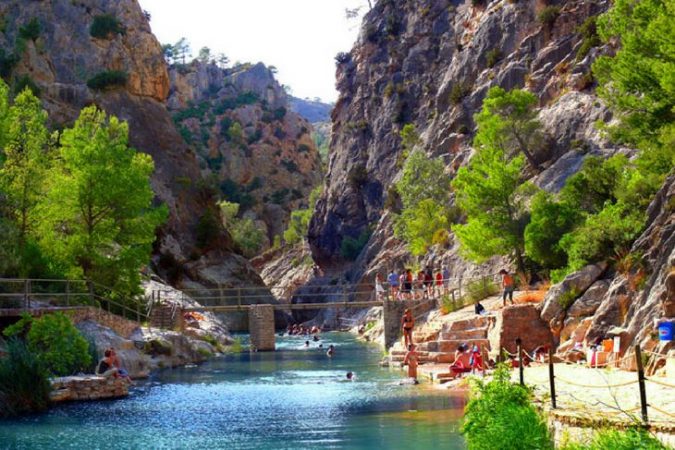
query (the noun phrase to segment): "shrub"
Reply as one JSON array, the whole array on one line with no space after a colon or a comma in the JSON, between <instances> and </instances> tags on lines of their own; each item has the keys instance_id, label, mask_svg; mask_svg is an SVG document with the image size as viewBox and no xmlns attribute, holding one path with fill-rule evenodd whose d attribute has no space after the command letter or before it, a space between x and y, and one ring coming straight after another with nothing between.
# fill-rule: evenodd
<instances>
[{"instance_id":1,"label":"shrub","mask_svg":"<svg viewBox=\"0 0 675 450\"><path fill-rule=\"evenodd\" d=\"M486 54L486 60L488 67L494 67L499 60L501 59L502 55L500 50L496 48L489 50Z\"/></svg>"},{"instance_id":2,"label":"shrub","mask_svg":"<svg viewBox=\"0 0 675 450\"><path fill-rule=\"evenodd\" d=\"M28 75L23 75L16 79L14 83L13 90L15 95L17 95L23 91L23 90L28 89L32 92L35 97L40 97L41 90L35 83Z\"/></svg>"},{"instance_id":3,"label":"shrub","mask_svg":"<svg viewBox=\"0 0 675 450\"><path fill-rule=\"evenodd\" d=\"M471 398L465 409L465 416L461 431L465 435L469 450L534 449L541 450L554 448L545 422L531 403L531 392L525 387L510 383L510 373L505 366L500 366L495 372L493 379L488 382L478 379L474 381Z\"/></svg>"},{"instance_id":4,"label":"shrub","mask_svg":"<svg viewBox=\"0 0 675 450\"><path fill-rule=\"evenodd\" d=\"M344 237L341 244L341 256L346 259L352 261L356 260L363 249L366 245L371 235L371 230L367 228L362 231L356 239L349 236Z\"/></svg>"},{"instance_id":5,"label":"shrub","mask_svg":"<svg viewBox=\"0 0 675 450\"><path fill-rule=\"evenodd\" d=\"M91 26L90 27L90 35L95 38L106 39L115 34L125 34L125 29L117 18L111 14L104 14L102 15L95 16Z\"/></svg>"},{"instance_id":6,"label":"shrub","mask_svg":"<svg viewBox=\"0 0 675 450\"><path fill-rule=\"evenodd\" d=\"M98 73L87 81L87 85L90 89L97 90L103 90L118 87L122 87L126 84L128 77L125 71L112 70Z\"/></svg>"},{"instance_id":7,"label":"shrub","mask_svg":"<svg viewBox=\"0 0 675 450\"><path fill-rule=\"evenodd\" d=\"M336 64L339 65L345 64L351 61L351 54L346 52L339 52L335 57Z\"/></svg>"},{"instance_id":8,"label":"shrub","mask_svg":"<svg viewBox=\"0 0 675 450\"><path fill-rule=\"evenodd\" d=\"M286 168L288 172L294 173L299 171L297 164L291 160L290 160L285 159L281 161L281 165Z\"/></svg>"},{"instance_id":9,"label":"shrub","mask_svg":"<svg viewBox=\"0 0 675 450\"><path fill-rule=\"evenodd\" d=\"M351 168L348 174L348 180L349 184L355 188L359 188L368 182L368 172L364 164L358 164Z\"/></svg>"},{"instance_id":10,"label":"shrub","mask_svg":"<svg viewBox=\"0 0 675 450\"><path fill-rule=\"evenodd\" d=\"M24 316L17 324L5 331L6 335L12 337L19 335L29 327L26 337L29 350L34 353L46 371L50 374L57 376L66 376L86 369L91 363L91 357L88 350L88 343L68 317L61 313L46 315L38 319L33 320L30 316Z\"/></svg>"},{"instance_id":11,"label":"shrub","mask_svg":"<svg viewBox=\"0 0 675 450\"><path fill-rule=\"evenodd\" d=\"M580 33L583 38L582 42L576 54L576 60L579 61L583 59L587 55L591 48L595 47L601 44L601 41L597 32L597 28L596 24L597 20L597 16L593 16L588 18L577 28L577 32Z\"/></svg>"},{"instance_id":12,"label":"shrub","mask_svg":"<svg viewBox=\"0 0 675 450\"><path fill-rule=\"evenodd\" d=\"M20 57L13 53L11 54L6 54L5 49L0 48L0 77L5 78L9 77L9 76L16 65L19 61Z\"/></svg>"},{"instance_id":13,"label":"shrub","mask_svg":"<svg viewBox=\"0 0 675 450\"><path fill-rule=\"evenodd\" d=\"M39 20L36 18L32 18L28 23L23 26L19 28L19 37L26 40L32 40L34 41L38 39L41 31L41 26Z\"/></svg>"},{"instance_id":14,"label":"shrub","mask_svg":"<svg viewBox=\"0 0 675 450\"><path fill-rule=\"evenodd\" d=\"M277 120L282 120L286 115L287 111L285 107L281 107L274 110L274 119Z\"/></svg>"},{"instance_id":15,"label":"shrub","mask_svg":"<svg viewBox=\"0 0 675 450\"><path fill-rule=\"evenodd\" d=\"M499 293L500 289L496 283L487 277L467 283L465 295L468 302L474 302L479 301Z\"/></svg>"},{"instance_id":16,"label":"shrub","mask_svg":"<svg viewBox=\"0 0 675 450\"><path fill-rule=\"evenodd\" d=\"M561 9L557 6L546 6L539 14L538 19L543 25L548 26L552 26L560 14Z\"/></svg>"},{"instance_id":17,"label":"shrub","mask_svg":"<svg viewBox=\"0 0 675 450\"><path fill-rule=\"evenodd\" d=\"M31 352L23 341L15 338L8 341L5 349L6 355L0 359L0 417L8 417L24 413L41 411L47 409L51 387L48 378L48 374L43 365L35 354Z\"/></svg>"},{"instance_id":18,"label":"shrub","mask_svg":"<svg viewBox=\"0 0 675 450\"><path fill-rule=\"evenodd\" d=\"M456 105L460 103L463 99L468 94L469 90L463 83L457 83L452 86L449 97L451 103Z\"/></svg>"},{"instance_id":19,"label":"shrub","mask_svg":"<svg viewBox=\"0 0 675 450\"><path fill-rule=\"evenodd\" d=\"M312 214L312 209L302 209L291 212L289 224L286 230L284 231L283 236L285 242L292 245L301 241L307 236L310 221Z\"/></svg>"},{"instance_id":20,"label":"shrub","mask_svg":"<svg viewBox=\"0 0 675 450\"><path fill-rule=\"evenodd\" d=\"M197 224L196 233L196 242L198 247L204 249L208 248L216 239L220 233L221 229L221 226L218 215L211 209L207 209L205 213L200 218Z\"/></svg>"},{"instance_id":21,"label":"shrub","mask_svg":"<svg viewBox=\"0 0 675 450\"><path fill-rule=\"evenodd\" d=\"M561 446L561 450L603 450L607 449L618 450L631 450L635 449L648 450L665 450L668 448L647 431L640 429L630 429L622 430L606 429L596 432L589 443L573 443Z\"/></svg>"}]
</instances>

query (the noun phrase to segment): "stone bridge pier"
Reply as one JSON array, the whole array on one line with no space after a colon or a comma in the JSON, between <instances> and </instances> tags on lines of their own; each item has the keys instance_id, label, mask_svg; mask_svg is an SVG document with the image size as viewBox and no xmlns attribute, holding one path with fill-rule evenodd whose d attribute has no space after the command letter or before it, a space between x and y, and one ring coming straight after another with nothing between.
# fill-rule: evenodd
<instances>
[{"instance_id":1,"label":"stone bridge pier","mask_svg":"<svg viewBox=\"0 0 675 450\"><path fill-rule=\"evenodd\" d=\"M249 321L249 328L251 347L257 351L275 351L275 332L274 305L261 304L259 305L250 305L248 313Z\"/></svg>"}]
</instances>

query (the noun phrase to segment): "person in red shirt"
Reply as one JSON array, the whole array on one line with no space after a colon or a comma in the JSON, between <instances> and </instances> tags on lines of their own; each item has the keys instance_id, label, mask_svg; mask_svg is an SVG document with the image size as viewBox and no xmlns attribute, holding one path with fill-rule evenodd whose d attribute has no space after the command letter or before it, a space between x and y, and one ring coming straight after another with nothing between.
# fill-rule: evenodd
<instances>
[{"instance_id":1,"label":"person in red shirt","mask_svg":"<svg viewBox=\"0 0 675 450\"><path fill-rule=\"evenodd\" d=\"M503 306L507 306L506 305L507 296L513 305L514 303L513 298L513 294L515 287L515 282L513 276L509 272L502 268L499 273L502 277L503 297Z\"/></svg>"}]
</instances>

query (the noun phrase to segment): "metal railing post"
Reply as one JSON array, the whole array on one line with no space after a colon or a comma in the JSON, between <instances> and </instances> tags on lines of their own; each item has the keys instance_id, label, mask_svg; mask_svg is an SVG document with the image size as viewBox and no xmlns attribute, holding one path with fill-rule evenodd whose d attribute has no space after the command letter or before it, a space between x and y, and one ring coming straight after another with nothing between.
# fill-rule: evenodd
<instances>
[{"instance_id":1,"label":"metal railing post","mask_svg":"<svg viewBox=\"0 0 675 450\"><path fill-rule=\"evenodd\" d=\"M556 409L556 398L555 383L555 379L553 361L553 350L552 345L549 349L549 380L550 386L551 404L553 409Z\"/></svg>"},{"instance_id":2,"label":"metal railing post","mask_svg":"<svg viewBox=\"0 0 675 450\"><path fill-rule=\"evenodd\" d=\"M30 309L30 296L31 288L30 281L31 280L28 279L24 280L24 309Z\"/></svg>"},{"instance_id":3,"label":"metal railing post","mask_svg":"<svg viewBox=\"0 0 675 450\"><path fill-rule=\"evenodd\" d=\"M522 342L519 336L515 341L517 349L517 353L519 364L519 381L521 386L524 386L524 371L522 353Z\"/></svg>"},{"instance_id":4,"label":"metal railing post","mask_svg":"<svg viewBox=\"0 0 675 450\"><path fill-rule=\"evenodd\" d=\"M636 344L635 349L635 355L637 367L640 398L641 409L641 413L644 424L647 425L648 423L648 417L646 392L644 371L640 346Z\"/></svg>"},{"instance_id":5,"label":"metal railing post","mask_svg":"<svg viewBox=\"0 0 675 450\"><path fill-rule=\"evenodd\" d=\"M66 306L70 306L70 280L66 280L65 295L66 293Z\"/></svg>"}]
</instances>

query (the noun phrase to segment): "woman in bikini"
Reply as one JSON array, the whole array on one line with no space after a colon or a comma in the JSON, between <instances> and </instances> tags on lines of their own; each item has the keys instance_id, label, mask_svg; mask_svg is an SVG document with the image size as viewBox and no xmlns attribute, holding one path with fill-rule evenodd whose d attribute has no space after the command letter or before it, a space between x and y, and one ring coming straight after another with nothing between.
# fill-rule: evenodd
<instances>
[{"instance_id":1,"label":"woman in bikini","mask_svg":"<svg viewBox=\"0 0 675 450\"><path fill-rule=\"evenodd\" d=\"M418 384L417 375L418 360L414 345L410 344L407 348L408 350L404 358L403 365L408 365L408 377L414 380L414 384Z\"/></svg>"},{"instance_id":2,"label":"woman in bikini","mask_svg":"<svg viewBox=\"0 0 675 450\"><path fill-rule=\"evenodd\" d=\"M413 343L412 332L414 325L414 319L410 310L411 309L406 309L403 315L401 320L403 336L404 336L404 343L406 348Z\"/></svg>"}]
</instances>

